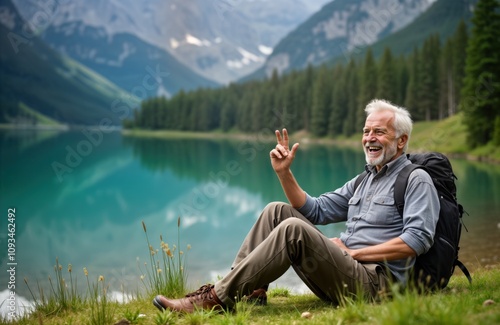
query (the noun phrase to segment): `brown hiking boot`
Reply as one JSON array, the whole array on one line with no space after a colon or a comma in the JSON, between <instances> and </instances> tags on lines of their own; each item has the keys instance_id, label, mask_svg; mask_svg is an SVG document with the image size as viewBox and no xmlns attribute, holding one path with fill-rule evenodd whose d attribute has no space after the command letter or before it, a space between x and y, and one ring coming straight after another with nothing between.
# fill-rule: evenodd
<instances>
[{"instance_id":1,"label":"brown hiking boot","mask_svg":"<svg viewBox=\"0 0 500 325\"><path fill-rule=\"evenodd\" d=\"M215 292L214 285L209 284L201 286L197 291L187 294L184 298L178 299L169 299L161 295L156 296L153 301L153 304L162 311L168 309L175 311L190 313L194 312L196 309L221 310L225 308L225 305L220 301Z\"/></svg>"},{"instance_id":2,"label":"brown hiking boot","mask_svg":"<svg viewBox=\"0 0 500 325\"><path fill-rule=\"evenodd\" d=\"M250 303L254 303L257 305L261 305L263 306L267 304L267 296L266 289L262 288L260 288L253 291L252 294L245 296L244 300Z\"/></svg>"}]
</instances>

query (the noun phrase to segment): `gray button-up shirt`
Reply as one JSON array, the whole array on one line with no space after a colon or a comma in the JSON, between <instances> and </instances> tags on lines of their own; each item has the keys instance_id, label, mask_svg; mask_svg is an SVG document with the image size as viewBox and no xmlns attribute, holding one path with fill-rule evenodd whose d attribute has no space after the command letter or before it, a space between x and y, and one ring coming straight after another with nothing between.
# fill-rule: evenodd
<instances>
[{"instance_id":1,"label":"gray button-up shirt","mask_svg":"<svg viewBox=\"0 0 500 325\"><path fill-rule=\"evenodd\" d=\"M405 195L405 204L403 218L398 214L394 199L394 184L397 176L403 167L412 163L403 155L387 164L377 173L375 167L366 166L368 174L354 193L355 177L339 189L314 198L307 194L306 203L297 210L314 224L325 224L346 221L346 230L340 234L340 239L349 249L358 249L383 243L395 238L399 237L419 255L425 252L432 246L435 229L439 214L440 205L436 190L428 173L421 169L417 169L410 174ZM414 259L385 262L398 281L405 283L407 273L414 263Z\"/></svg>"}]
</instances>

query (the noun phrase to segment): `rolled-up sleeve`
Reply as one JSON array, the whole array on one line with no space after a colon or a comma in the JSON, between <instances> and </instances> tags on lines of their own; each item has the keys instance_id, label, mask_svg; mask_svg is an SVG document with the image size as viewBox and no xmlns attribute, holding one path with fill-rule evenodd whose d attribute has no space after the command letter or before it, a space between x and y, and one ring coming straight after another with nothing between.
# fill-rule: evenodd
<instances>
[{"instance_id":1,"label":"rolled-up sleeve","mask_svg":"<svg viewBox=\"0 0 500 325\"><path fill-rule=\"evenodd\" d=\"M340 188L334 191L323 194L318 197L313 197L306 193L306 201L304 205L296 210L298 211L314 224L318 225L322 225L337 222L345 221L347 218L348 209L349 205L348 204L349 200L352 196L353 190L353 181L350 181Z\"/></svg>"},{"instance_id":2,"label":"rolled-up sleeve","mask_svg":"<svg viewBox=\"0 0 500 325\"><path fill-rule=\"evenodd\" d=\"M403 231L400 237L403 241L419 255L427 252L433 243L437 221L439 217L440 204L437 192L429 175L423 170L417 168L410 176L405 195L405 205L403 215Z\"/></svg>"}]
</instances>

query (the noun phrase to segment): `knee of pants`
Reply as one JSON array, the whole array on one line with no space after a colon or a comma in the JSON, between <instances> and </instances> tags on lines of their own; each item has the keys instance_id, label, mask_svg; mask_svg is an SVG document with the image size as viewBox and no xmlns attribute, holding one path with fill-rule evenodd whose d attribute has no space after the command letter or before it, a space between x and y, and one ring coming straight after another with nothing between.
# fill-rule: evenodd
<instances>
[{"instance_id":1,"label":"knee of pants","mask_svg":"<svg viewBox=\"0 0 500 325\"><path fill-rule=\"evenodd\" d=\"M272 213L280 209L281 207L290 205L284 202L276 201L275 202L271 202L267 204L263 211L271 212Z\"/></svg>"},{"instance_id":2,"label":"knee of pants","mask_svg":"<svg viewBox=\"0 0 500 325\"><path fill-rule=\"evenodd\" d=\"M278 202L272 202L268 203L261 213L261 217L263 217L267 219L270 219L281 218L281 212L284 207L289 206L287 203L276 201Z\"/></svg>"},{"instance_id":3,"label":"knee of pants","mask_svg":"<svg viewBox=\"0 0 500 325\"><path fill-rule=\"evenodd\" d=\"M284 220L291 218L300 218L306 220L299 212L288 203L280 202L270 202L264 209L260 217L266 220L271 220L275 226L279 224Z\"/></svg>"},{"instance_id":4,"label":"knee of pants","mask_svg":"<svg viewBox=\"0 0 500 325\"><path fill-rule=\"evenodd\" d=\"M302 234L305 228L308 227L308 224L302 220L297 218L289 218L287 219L282 221L277 227L277 231L287 231L291 233L298 234Z\"/></svg>"}]
</instances>

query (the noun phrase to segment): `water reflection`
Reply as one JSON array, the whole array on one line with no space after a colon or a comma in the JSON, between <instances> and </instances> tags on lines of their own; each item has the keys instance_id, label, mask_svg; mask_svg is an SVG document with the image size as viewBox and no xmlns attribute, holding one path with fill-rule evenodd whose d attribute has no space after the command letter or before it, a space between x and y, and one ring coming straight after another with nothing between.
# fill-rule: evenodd
<instances>
[{"instance_id":1,"label":"water reflection","mask_svg":"<svg viewBox=\"0 0 500 325\"><path fill-rule=\"evenodd\" d=\"M457 195L459 200L464 206L467 213L464 217L464 222L469 230L462 233L460 257L471 270L481 266L499 265L500 261L500 165L495 165L459 160L453 160L453 166L458 178L457 183L458 190Z\"/></svg>"},{"instance_id":2,"label":"water reflection","mask_svg":"<svg viewBox=\"0 0 500 325\"><path fill-rule=\"evenodd\" d=\"M0 132L1 163L0 210L6 212L8 207L16 207L16 251L19 294L27 296L27 290L21 280L26 276L33 283L46 284L48 275L52 275L56 256L63 265L71 263L76 273L83 277L82 267L87 267L92 276L105 275L114 288L134 291L141 287L138 266L149 258L141 223L144 219L152 242L158 246L160 233L168 244L177 244L177 217L182 217L180 250L190 244L193 249L186 254L191 282L198 284L226 273L242 240L267 202L286 199L269 163L269 151L275 144L246 140L236 141L188 139L151 139L123 137L118 133L104 134L102 140L60 179L52 166L55 161L66 165L68 152L86 139L81 132ZM457 160L452 162L458 178L458 196L470 215L465 218L469 231L463 235L461 257L469 268L498 262L499 245L500 169L496 166ZM294 165L294 173L300 184L313 196L339 187L363 169L364 161L361 149L341 149L328 146L301 144ZM344 225L328 225L320 228L329 236L337 236ZM2 265L6 264L7 252L3 249L0 253ZM2 286L6 283L7 275L4 271L0 276ZM5 248L6 233L1 233L0 237ZM1 218L2 229L6 229L6 219ZM293 278L284 283L292 284Z\"/></svg>"}]
</instances>

